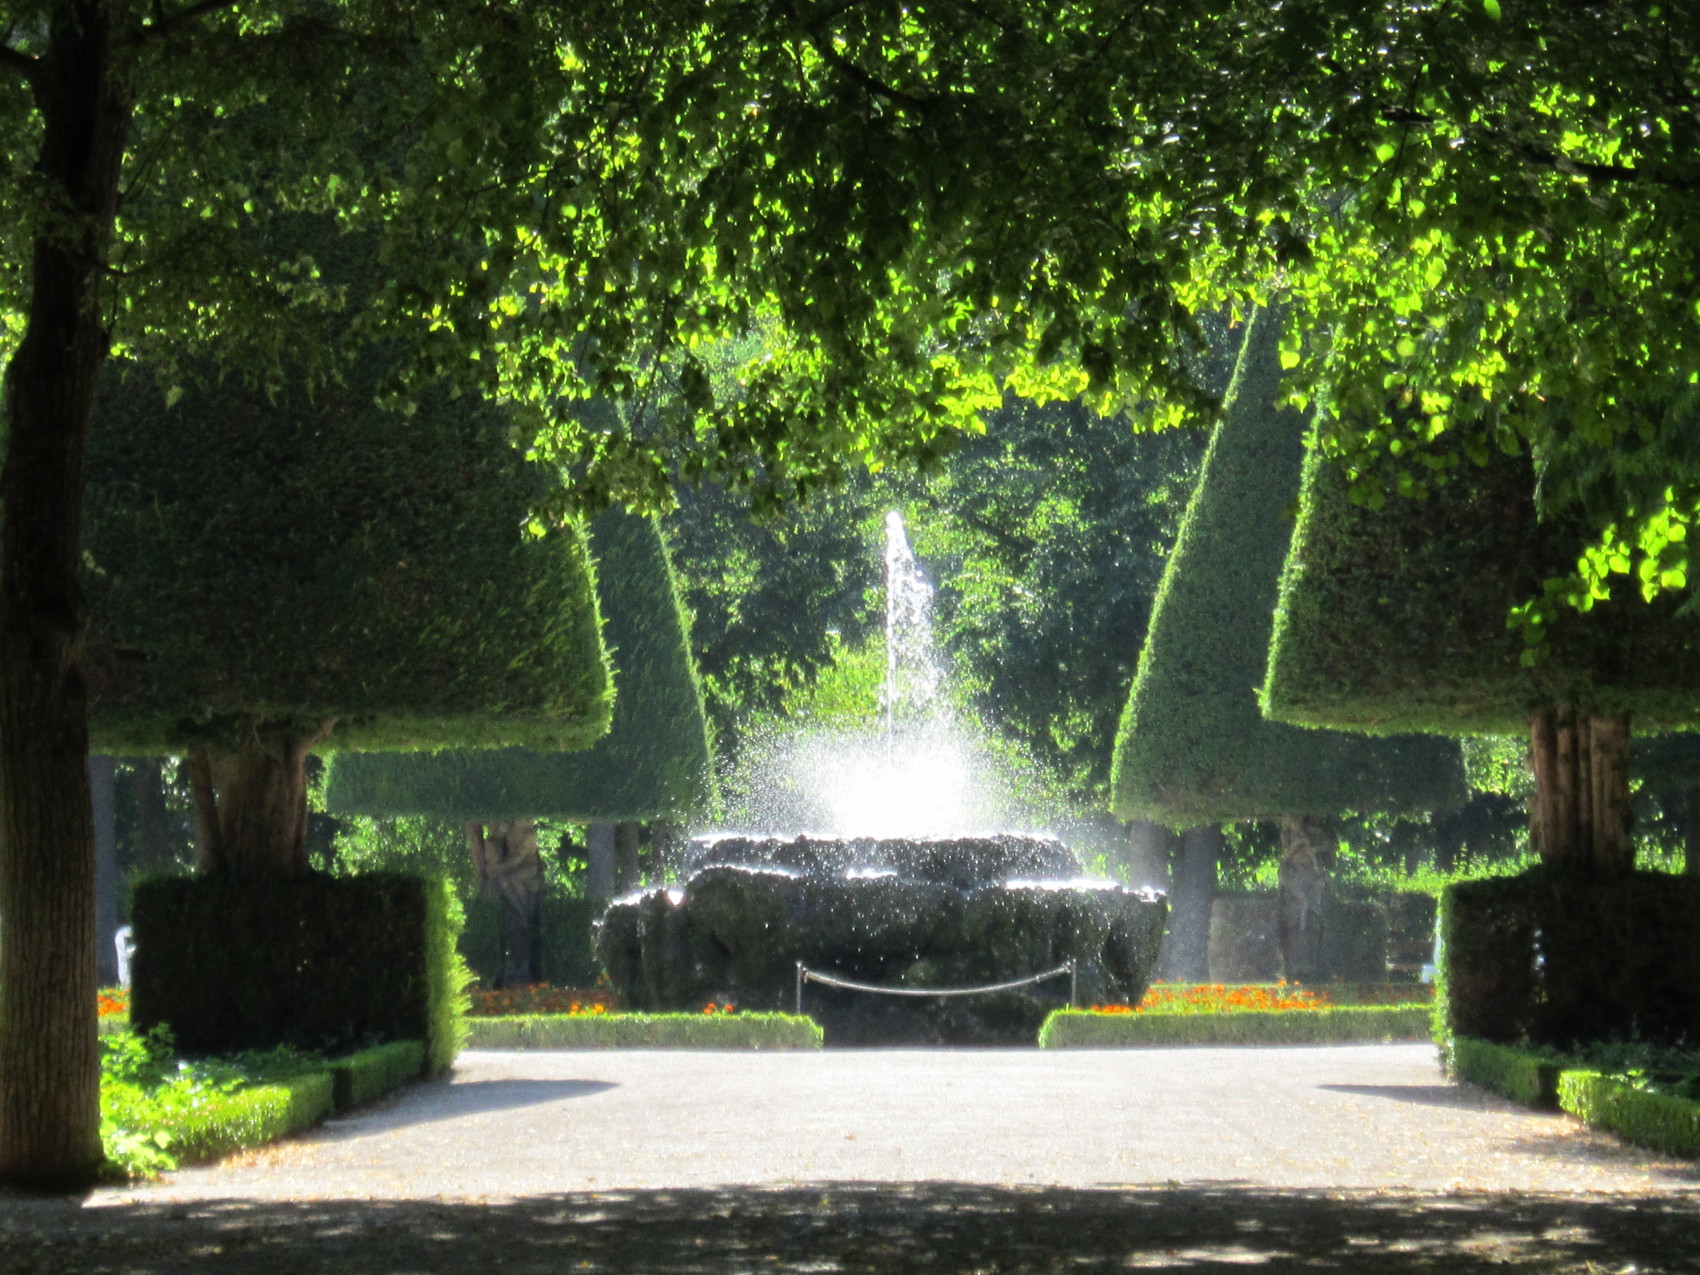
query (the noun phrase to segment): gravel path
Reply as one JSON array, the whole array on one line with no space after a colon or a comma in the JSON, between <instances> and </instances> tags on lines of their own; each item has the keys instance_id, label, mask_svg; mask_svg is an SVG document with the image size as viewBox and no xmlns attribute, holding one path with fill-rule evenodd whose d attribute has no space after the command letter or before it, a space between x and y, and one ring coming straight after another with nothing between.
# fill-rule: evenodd
<instances>
[{"instance_id":1,"label":"gravel path","mask_svg":"<svg viewBox=\"0 0 1700 1275\"><path fill-rule=\"evenodd\" d=\"M332 1123L314 1135L231 1166L180 1172L160 1185L100 1195L97 1202L212 1199L511 1198L556 1191L794 1183L943 1181L1067 1186L1223 1182L1282 1188L1392 1188L1655 1193L1700 1184L1694 1166L1658 1160L1558 1115L1536 1114L1442 1079L1430 1045L1081 1051L913 1050L740 1053L645 1051L464 1053L450 1082L415 1087L383 1107Z\"/></svg>"},{"instance_id":2,"label":"gravel path","mask_svg":"<svg viewBox=\"0 0 1700 1275\"><path fill-rule=\"evenodd\" d=\"M644 1272L649 1275L928 1271L965 1275L1142 1269L1416 1272L1700 1272L1700 1171L1630 1149L1562 1116L1534 1114L1440 1078L1427 1045L1103 1051L852 1051L798 1054L619 1052L465 1054L451 1081L423 1085L306 1137L142 1187L101 1190L81 1202L0 1196L0 1275L284 1275L295 1272L425 1275L430 1272Z\"/></svg>"}]
</instances>

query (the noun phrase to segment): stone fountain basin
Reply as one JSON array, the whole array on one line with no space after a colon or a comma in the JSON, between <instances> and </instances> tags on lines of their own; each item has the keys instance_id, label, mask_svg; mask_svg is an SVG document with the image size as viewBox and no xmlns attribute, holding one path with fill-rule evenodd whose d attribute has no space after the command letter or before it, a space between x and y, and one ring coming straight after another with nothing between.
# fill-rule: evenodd
<instances>
[{"instance_id":1,"label":"stone fountain basin","mask_svg":"<svg viewBox=\"0 0 1700 1275\"><path fill-rule=\"evenodd\" d=\"M682 886L642 890L611 903L597 933L597 952L616 991L627 1004L654 1010L697 1009L707 1000L730 1001L750 1011L792 1008L797 963L888 987L959 987L1011 981L1078 961L1083 998L1121 1000L1142 997L1156 960L1168 907L1162 895L1082 875L1071 852L1050 838L976 838L953 858L942 841L895 840L859 845L801 838L699 848L701 865ZM1000 1016L1028 1040L1044 1010L1067 998L1067 980L1059 979L1026 992L1005 994ZM945 1016L942 999L864 1008L895 1021L899 1008L917 1011L934 1023L972 1019L979 998L955 1001ZM811 987L805 997L810 1009L843 1010L882 998ZM923 1031L913 1027L894 1030L898 1039L986 1039L979 1029ZM987 875L1018 864L1074 871L1049 877ZM768 862L713 862L730 849Z\"/></svg>"}]
</instances>

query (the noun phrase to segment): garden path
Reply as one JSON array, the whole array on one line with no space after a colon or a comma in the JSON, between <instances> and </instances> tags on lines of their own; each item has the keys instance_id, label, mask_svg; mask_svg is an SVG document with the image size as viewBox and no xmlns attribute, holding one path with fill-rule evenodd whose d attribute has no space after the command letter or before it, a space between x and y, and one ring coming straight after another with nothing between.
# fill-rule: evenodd
<instances>
[{"instance_id":1,"label":"garden path","mask_svg":"<svg viewBox=\"0 0 1700 1275\"><path fill-rule=\"evenodd\" d=\"M508 1197L552 1191L836 1182L945 1181L1068 1186L1224 1181L1276 1188L1382 1188L1653 1192L1700 1186L1695 1166L1663 1161L1557 1115L1532 1113L1441 1077L1430 1045L1106 1050L899 1050L772 1053L625 1051L465 1053L449 1081L415 1087L385 1105L332 1122L311 1136L213 1168L176 1172L165 1183L102 1195L109 1200Z\"/></svg>"},{"instance_id":2,"label":"garden path","mask_svg":"<svg viewBox=\"0 0 1700 1275\"><path fill-rule=\"evenodd\" d=\"M499 1270L505 1275L583 1271L676 1275L933 1272L954 1275L1140 1268L1373 1272L1379 1275L1700 1271L1700 1171L1627 1148L1562 1116L1534 1114L1441 1079L1426 1045L1104 1051L888 1051L769 1054L627 1052L466 1054L451 1080L417 1087L304 1138L141 1187L101 1190L81 1202L0 1196L0 1275L292 1275L303 1271L393 1275Z\"/></svg>"}]
</instances>

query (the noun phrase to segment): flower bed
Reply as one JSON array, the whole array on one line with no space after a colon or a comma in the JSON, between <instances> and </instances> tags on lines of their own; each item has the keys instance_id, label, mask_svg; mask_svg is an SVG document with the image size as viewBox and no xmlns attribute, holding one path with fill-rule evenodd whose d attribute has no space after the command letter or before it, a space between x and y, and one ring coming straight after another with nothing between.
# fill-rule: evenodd
<instances>
[{"instance_id":1,"label":"flower bed","mask_svg":"<svg viewBox=\"0 0 1700 1275\"><path fill-rule=\"evenodd\" d=\"M1530 1050L1460 1036L1451 1042L1450 1067L1452 1074L1530 1107L1564 1110L1591 1126L1616 1133L1627 1141L1665 1153L1700 1159L1700 1054L1650 1049L1636 1045L1602 1046L1574 1055L1561 1055L1549 1050Z\"/></svg>"},{"instance_id":2,"label":"flower bed","mask_svg":"<svg viewBox=\"0 0 1700 1275\"><path fill-rule=\"evenodd\" d=\"M130 1005L129 989L122 987L99 988L97 999L97 1018L99 1035L104 1036L130 1031L129 1009Z\"/></svg>"},{"instance_id":3,"label":"flower bed","mask_svg":"<svg viewBox=\"0 0 1700 1275\"><path fill-rule=\"evenodd\" d=\"M1314 986L1284 983L1266 984L1193 984L1160 982L1151 984L1139 1005L1094 1005L1092 1010L1102 1013L1238 1013L1256 1011L1312 1010L1335 1007L1406 1006L1431 1003L1434 995L1432 985L1412 983L1333 983Z\"/></svg>"},{"instance_id":4,"label":"flower bed","mask_svg":"<svg viewBox=\"0 0 1700 1275\"><path fill-rule=\"evenodd\" d=\"M822 1029L806 1016L772 1013L738 1013L720 1005L696 1014L638 1014L608 1013L595 1010L563 1014L470 1018L469 1048L524 1049L678 1048L735 1050L756 1049L819 1049L823 1039Z\"/></svg>"},{"instance_id":5,"label":"flower bed","mask_svg":"<svg viewBox=\"0 0 1700 1275\"><path fill-rule=\"evenodd\" d=\"M515 988L490 989L478 987L470 989L469 1015L479 1017L522 1015L548 1015L568 1013L608 1012L614 1010L613 993L607 988L569 988L539 984Z\"/></svg>"},{"instance_id":6,"label":"flower bed","mask_svg":"<svg viewBox=\"0 0 1700 1275\"><path fill-rule=\"evenodd\" d=\"M1171 1045L1368 1043L1427 1039L1432 1015L1429 1005L1323 1006L1308 1004L1289 1008L1156 1011L1059 1010L1052 1013L1041 1027L1038 1043L1041 1048L1103 1048Z\"/></svg>"}]
</instances>

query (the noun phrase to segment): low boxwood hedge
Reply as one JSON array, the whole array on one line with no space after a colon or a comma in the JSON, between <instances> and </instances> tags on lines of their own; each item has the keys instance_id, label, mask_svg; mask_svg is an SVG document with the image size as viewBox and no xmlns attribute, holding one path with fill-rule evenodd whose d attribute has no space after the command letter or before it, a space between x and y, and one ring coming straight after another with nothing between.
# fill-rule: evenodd
<instances>
[{"instance_id":1,"label":"low boxwood hedge","mask_svg":"<svg viewBox=\"0 0 1700 1275\"><path fill-rule=\"evenodd\" d=\"M1608 1130L1628 1141L1661 1152L1689 1158L1700 1158L1700 1102L1667 1094L1644 1091L1618 1079L1585 1070L1564 1070L1557 1079L1558 1106L1591 1126Z\"/></svg>"},{"instance_id":2,"label":"low boxwood hedge","mask_svg":"<svg viewBox=\"0 0 1700 1275\"><path fill-rule=\"evenodd\" d=\"M1529 1107L1564 1110L1592 1127L1608 1130L1635 1144L1668 1154L1700 1159L1700 1101L1638 1088L1622 1079L1579 1067L1567 1067L1549 1056L1526 1049L1457 1036L1452 1041L1450 1070L1455 1077L1477 1083Z\"/></svg>"},{"instance_id":3,"label":"low boxwood hedge","mask_svg":"<svg viewBox=\"0 0 1700 1275\"><path fill-rule=\"evenodd\" d=\"M1448 1058L1449 1071L1456 1077L1479 1085L1523 1105L1539 1109L1555 1109L1558 1105L1558 1087L1562 1066L1554 1060L1529 1051L1468 1037L1457 1037L1452 1040Z\"/></svg>"},{"instance_id":4,"label":"low boxwood hedge","mask_svg":"<svg viewBox=\"0 0 1700 1275\"><path fill-rule=\"evenodd\" d=\"M819 1049L823 1043L823 1030L809 1017L777 1013L714 1014L650 1014L483 1016L467 1020L470 1048L503 1049L689 1048L694 1049Z\"/></svg>"},{"instance_id":5,"label":"low boxwood hedge","mask_svg":"<svg viewBox=\"0 0 1700 1275\"><path fill-rule=\"evenodd\" d=\"M410 1081L421 1078L425 1065L425 1045L419 1041L400 1041L374 1047L331 1062L328 1067L333 1080L336 1109L340 1110L372 1101Z\"/></svg>"},{"instance_id":6,"label":"low boxwood hedge","mask_svg":"<svg viewBox=\"0 0 1700 1275\"><path fill-rule=\"evenodd\" d=\"M170 1134L169 1152L181 1164L214 1160L238 1150L255 1147L309 1128L329 1115L335 1107L333 1078L329 1072L312 1072L273 1083L251 1087L204 1102L169 1125L165 1131Z\"/></svg>"},{"instance_id":7,"label":"low boxwood hedge","mask_svg":"<svg viewBox=\"0 0 1700 1275\"><path fill-rule=\"evenodd\" d=\"M1054 1011L1041 1026L1038 1042L1041 1048L1101 1048L1195 1044L1304 1044L1381 1042L1423 1039L1429 1034L1431 1010L1427 1005L1330 1007L1318 1009L1203 1013L1105 1013L1067 1009Z\"/></svg>"}]
</instances>

